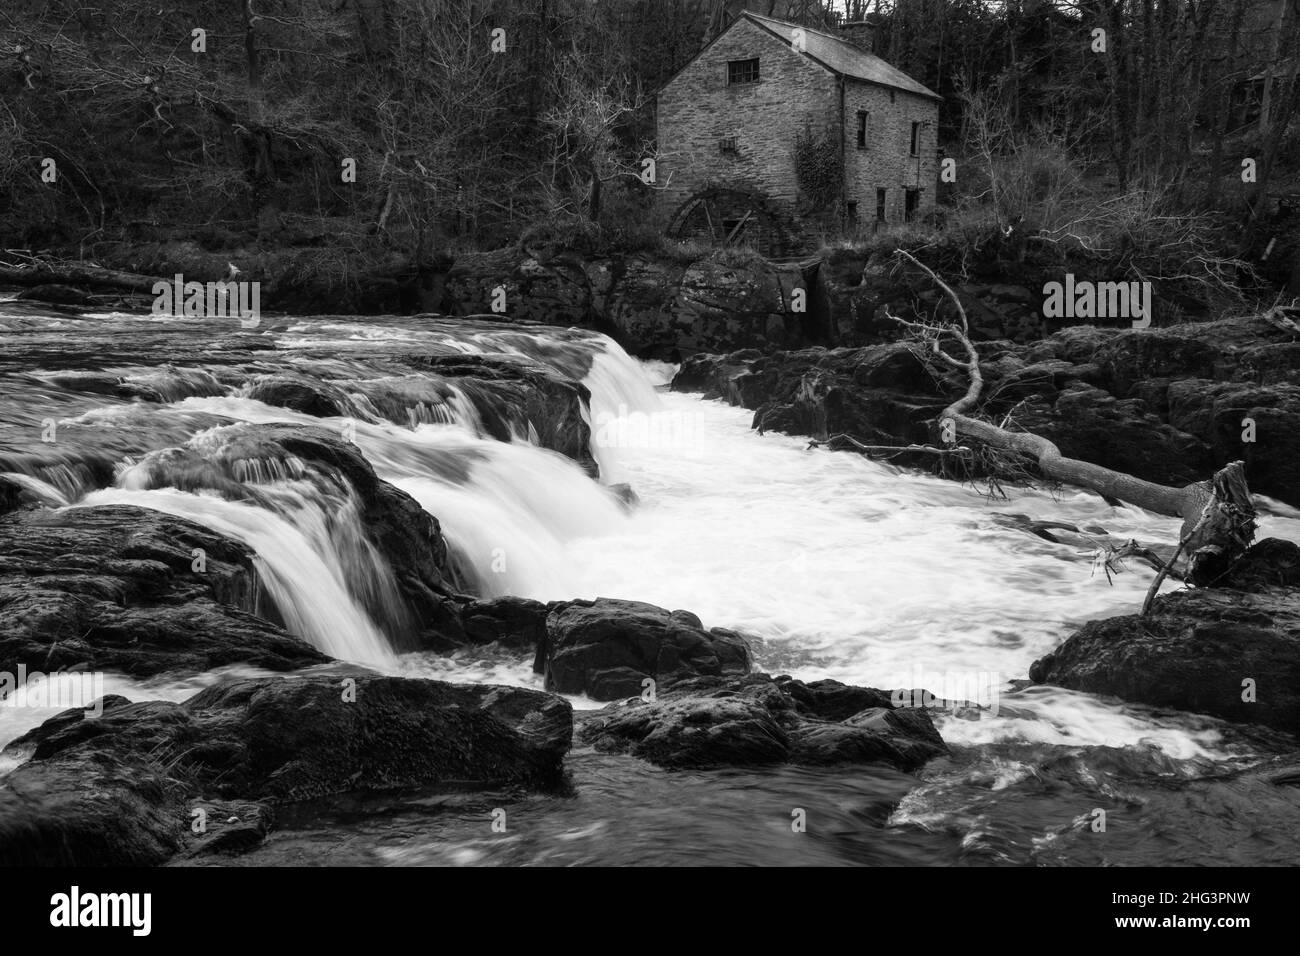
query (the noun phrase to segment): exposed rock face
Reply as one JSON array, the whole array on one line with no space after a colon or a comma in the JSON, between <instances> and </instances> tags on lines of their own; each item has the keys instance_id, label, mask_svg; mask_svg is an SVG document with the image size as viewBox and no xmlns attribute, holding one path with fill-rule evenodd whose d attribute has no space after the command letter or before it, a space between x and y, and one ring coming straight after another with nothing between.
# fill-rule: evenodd
<instances>
[{"instance_id":1,"label":"exposed rock face","mask_svg":"<svg viewBox=\"0 0 1300 956\"><path fill-rule=\"evenodd\" d=\"M279 373L258 378L248 389L248 397L266 404L289 409L321 418L358 414L355 406L339 388L323 382L303 376L287 373Z\"/></svg>"},{"instance_id":2,"label":"exposed rock face","mask_svg":"<svg viewBox=\"0 0 1300 956\"><path fill-rule=\"evenodd\" d=\"M460 256L448 275L447 291L464 313L488 313L495 289L505 290L508 313L513 322L579 325L606 331L632 353L645 357L676 359L683 353L752 347L790 347L821 336L823 317L795 306L794 290L802 290L806 305L810 278L800 266L772 264L755 256L751 259L711 257L689 262L643 253L617 257L590 257L567 251L551 256L497 251Z\"/></svg>"},{"instance_id":3,"label":"exposed rock face","mask_svg":"<svg viewBox=\"0 0 1300 956\"><path fill-rule=\"evenodd\" d=\"M90 720L79 710L65 712L9 745L5 752L31 752L31 758L11 773L0 790L0 864L155 865L183 848L211 850L211 837L190 832L194 807L229 816L231 802L243 802L243 827L220 838L237 846L265 832L264 807L349 791L480 786L552 787L560 778L562 758L571 744L572 711L562 698L521 688L451 685L437 681L355 676L355 696L348 701L343 678L262 679L213 686L182 704L105 699L103 716Z\"/></svg>"},{"instance_id":4,"label":"exposed rock face","mask_svg":"<svg viewBox=\"0 0 1300 956\"><path fill-rule=\"evenodd\" d=\"M410 357L406 361L420 369L422 382L436 386L440 383L457 387L471 402L483 427L491 437L501 441L510 441L518 432L532 436L538 445L566 455L596 477L598 469L590 451L590 430L583 415L590 402L589 390L580 381L585 369L568 377L540 364L523 361L508 361L498 357L467 355L454 356ZM375 403L383 410L382 399Z\"/></svg>"},{"instance_id":5,"label":"exposed rock face","mask_svg":"<svg viewBox=\"0 0 1300 956\"><path fill-rule=\"evenodd\" d=\"M353 382L348 386L356 397L333 384L301 375L283 373L259 378L247 389L249 398L319 417L344 416L371 419L371 410L386 420L405 426L452 421L457 414L453 407L463 405L471 409L476 421L462 423L482 430L491 438L506 442L521 434L576 461L594 476L599 473L590 450L590 430L584 415L591 398L581 380L587 369L576 367L567 376L548 366L520 358L479 355L408 355L400 360L410 373Z\"/></svg>"},{"instance_id":6,"label":"exposed rock face","mask_svg":"<svg viewBox=\"0 0 1300 956\"><path fill-rule=\"evenodd\" d=\"M460 606L461 620L466 641L473 644L497 644L502 647L525 651L533 655L533 671L537 674L544 674L549 643L547 633L548 605L525 598L506 596L497 598L472 600Z\"/></svg>"},{"instance_id":7,"label":"exposed rock face","mask_svg":"<svg viewBox=\"0 0 1300 956\"><path fill-rule=\"evenodd\" d=\"M1260 318L1191 324L1168 329L1118 331L1085 327L1067 328L1029 346L994 341L980 344L987 410L994 418L1010 414L1013 427L1035 432L1055 442L1065 454L1163 484L1178 485L1205 478L1230 461L1245 459L1251 490L1299 505L1300 497L1300 342ZM812 349L763 355L750 351L688 358L673 381L674 390L698 391L755 410L754 427L823 438L843 432L866 444L899 445L932 441L936 415L967 388L964 378L948 371L930 374L911 347L896 343L848 349ZM898 456L896 463L929 464L919 456ZM1210 380L1233 376L1232 384Z\"/></svg>"},{"instance_id":8,"label":"exposed rock face","mask_svg":"<svg viewBox=\"0 0 1300 956\"><path fill-rule=\"evenodd\" d=\"M707 632L697 616L687 611L670 611L645 603L602 598L594 601L583 600L553 604L546 622L548 641L545 659L546 688L560 693L585 694L597 700L609 700L642 694L648 677L661 689L696 676L740 675L749 671L750 655L744 640L734 632L719 628Z\"/></svg>"},{"instance_id":9,"label":"exposed rock face","mask_svg":"<svg viewBox=\"0 0 1300 956\"><path fill-rule=\"evenodd\" d=\"M698 678L683 682L649 702L638 699L611 705L593 715L583 715L578 736L601 751L630 754L670 769L790 763L813 765L852 763L883 763L905 770L915 769L946 749L929 716L921 710L894 709L886 692L846 686L829 680L807 685L788 679L754 675L740 678Z\"/></svg>"},{"instance_id":10,"label":"exposed rock face","mask_svg":"<svg viewBox=\"0 0 1300 956\"><path fill-rule=\"evenodd\" d=\"M264 618L275 616L262 595L251 551L194 523L150 510L123 506L101 506L64 511L22 510L0 518L0 670L14 673L20 663L32 671L50 672L71 668L118 671L140 677L166 672L197 673L236 662L280 671L327 661L327 657ZM205 570L194 571L195 549L202 549Z\"/></svg>"},{"instance_id":11,"label":"exposed rock face","mask_svg":"<svg viewBox=\"0 0 1300 956\"><path fill-rule=\"evenodd\" d=\"M1198 589L1176 592L1157 599L1147 620L1133 614L1088 623L1055 650L1035 663L1029 672L1032 680L1094 693L1112 695L1134 702L1214 715L1230 720L1263 724L1294 733L1300 731L1300 590L1294 587L1272 587L1254 593L1228 589ZM1253 693L1248 692L1247 680L1253 681Z\"/></svg>"},{"instance_id":12,"label":"exposed rock face","mask_svg":"<svg viewBox=\"0 0 1300 956\"><path fill-rule=\"evenodd\" d=\"M942 294L922 269L892 259L892 250L882 248L871 252L852 249L830 250L822 269L834 327L829 341L842 346L853 347L890 341L898 337L898 327L887 314L911 317L918 299L925 307L937 304ZM1050 273L987 263L985 281L951 282L967 313L973 337L978 341L1009 340L1026 343L1049 334L1042 312L1042 281ZM998 277L1014 272L1025 277L1029 284L1010 284Z\"/></svg>"}]
</instances>

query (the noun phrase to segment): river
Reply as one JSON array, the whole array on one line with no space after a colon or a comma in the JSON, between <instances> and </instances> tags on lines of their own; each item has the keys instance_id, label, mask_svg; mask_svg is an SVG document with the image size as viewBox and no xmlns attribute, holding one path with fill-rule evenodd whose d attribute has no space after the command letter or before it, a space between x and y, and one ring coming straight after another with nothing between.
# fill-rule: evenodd
<instances>
[{"instance_id":1,"label":"river","mask_svg":"<svg viewBox=\"0 0 1300 956\"><path fill-rule=\"evenodd\" d=\"M1 343L0 468L59 508L125 502L185 516L250 545L287 626L328 654L394 674L541 687L527 660L501 651L397 654L357 594L392 590L382 563L365 547L354 503L278 462L247 480L259 490L252 498L183 491L174 450L210 457L240 438L242 422L300 422L340 429L356 442L380 476L408 492L440 520L459 566L479 593L550 600L617 596L682 609L749 636L760 670L880 687L925 687L955 697L986 693L984 714L942 714L938 726L953 752L914 775L873 767L670 772L579 747L571 756L572 791L562 795L365 797L316 802L284 811L269 841L236 863L488 864L671 863L1017 864L1292 863L1300 802L1294 791L1231 775L1273 751L1275 739L1208 718L1135 706L1052 688L1023 686L1030 665L1084 621L1139 608L1151 576L1139 565L1110 578L1077 551L1018 529L1013 515L1102 526L1115 538L1172 544L1176 522L1079 492L1012 489L1010 500L991 499L981 490L850 454L808 448L806 439L750 430L751 412L667 390L672 367L632 360L613 341L589 333L428 320L291 319L240 337L262 342L255 365L237 367L215 356L213 338L233 334L194 321L119 315L70 317L0 302ZM590 423L603 482L630 484L640 502L629 510L575 463L518 433L510 443L490 438L467 400L422 404L404 424L377 414L378 398L396 387L385 355L419 350L519 355L582 375L591 392ZM243 379L279 369L327 381L353 396L356 415L323 420L249 399ZM161 402L78 392L66 376L90 370L150 384ZM135 697L184 698L222 673L142 683L110 675L108 689ZM1260 535L1300 540L1296 512L1265 501ZM0 705L0 745L54 713ZM492 833L484 821L497 805L508 808L508 832ZM39 443L35 435L50 420L67 440ZM789 826L796 808L807 812L807 832ZM1098 807L1108 812L1105 833L1093 826Z\"/></svg>"}]
</instances>

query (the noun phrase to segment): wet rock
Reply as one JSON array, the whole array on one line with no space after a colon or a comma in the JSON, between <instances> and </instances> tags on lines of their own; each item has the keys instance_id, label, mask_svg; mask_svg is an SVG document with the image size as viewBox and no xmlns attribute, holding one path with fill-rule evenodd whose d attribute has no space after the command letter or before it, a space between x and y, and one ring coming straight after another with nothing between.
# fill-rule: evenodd
<instances>
[{"instance_id":1,"label":"wet rock","mask_svg":"<svg viewBox=\"0 0 1300 956\"><path fill-rule=\"evenodd\" d=\"M831 765L849 763L884 763L902 769L915 769L945 749L942 740L928 717L919 710L876 706L854 715L839 723L801 722L790 735L791 762L804 765Z\"/></svg>"},{"instance_id":2,"label":"wet rock","mask_svg":"<svg viewBox=\"0 0 1300 956\"><path fill-rule=\"evenodd\" d=\"M840 721L866 710L892 706L889 692L844 684L838 681L827 679L808 683L786 676L779 676L775 680L782 692L791 699L798 713L807 717L830 721Z\"/></svg>"},{"instance_id":3,"label":"wet rock","mask_svg":"<svg viewBox=\"0 0 1300 956\"><path fill-rule=\"evenodd\" d=\"M586 371L575 369L571 377L540 364L496 356L458 355L454 356L410 356L405 361L420 368L427 387L437 387L438 383L457 387L472 404L485 431L499 441L512 441L517 434L526 434L540 446L564 454L596 477L599 471L590 451L590 430L584 416L590 402L590 394L580 380ZM363 384L377 406L393 420L405 415L413 403L406 396L395 402Z\"/></svg>"},{"instance_id":4,"label":"wet rock","mask_svg":"<svg viewBox=\"0 0 1300 956\"><path fill-rule=\"evenodd\" d=\"M640 503L640 497L630 485L625 483L618 483L607 486L606 490L623 506L626 511L633 511Z\"/></svg>"},{"instance_id":5,"label":"wet rock","mask_svg":"<svg viewBox=\"0 0 1300 956\"><path fill-rule=\"evenodd\" d=\"M21 663L30 671L50 672L69 669L117 671L140 677L164 673L197 673L237 663L279 671L323 662L328 658L272 622L276 614L262 591L250 549L188 521L145 509L123 506L101 506L60 511L22 510L0 518L0 671L15 672ZM195 570L200 552L202 570Z\"/></svg>"},{"instance_id":6,"label":"wet rock","mask_svg":"<svg viewBox=\"0 0 1300 956\"><path fill-rule=\"evenodd\" d=\"M354 791L382 791L406 788L551 787L561 778L563 756L571 745L572 713L566 701L537 691L361 675L355 678L354 697L348 701L342 679L324 677L246 680L211 687L182 704L106 699L102 717L88 718L79 710L65 712L9 745L5 754L31 757L8 775L0 792L0 864L155 865L187 846L196 852L235 848L256 838L265 825L259 804L275 805ZM217 827L210 840L192 840L192 809L206 806L239 819Z\"/></svg>"},{"instance_id":7,"label":"wet rock","mask_svg":"<svg viewBox=\"0 0 1300 956\"><path fill-rule=\"evenodd\" d=\"M579 738L604 752L626 753L670 769L790 763L816 765L884 763L905 770L914 769L946 749L929 716L921 710L893 709L886 692L862 688L813 686L782 678L753 675L741 678L698 678L686 681L649 701L635 698L580 717ZM837 719L819 717L810 707L824 707L823 713L840 713L851 708L850 702L872 702Z\"/></svg>"},{"instance_id":8,"label":"wet rock","mask_svg":"<svg viewBox=\"0 0 1300 956\"><path fill-rule=\"evenodd\" d=\"M23 487L13 480L0 476L0 517L21 507L27 502L27 496Z\"/></svg>"},{"instance_id":9,"label":"wet rock","mask_svg":"<svg viewBox=\"0 0 1300 956\"><path fill-rule=\"evenodd\" d=\"M907 345L891 344L854 349L809 349L771 354L739 353L715 357L698 357L685 364L671 387L685 391L703 382L709 393L755 411L753 427L821 438L844 433L866 444L899 445L930 441L930 423L949 402L936 388L932 375ZM902 464L933 464L914 454L893 459Z\"/></svg>"},{"instance_id":10,"label":"wet rock","mask_svg":"<svg viewBox=\"0 0 1300 956\"><path fill-rule=\"evenodd\" d=\"M546 689L569 694L586 694L596 700L609 700L641 694L649 677L661 689L692 677L747 673L751 659L745 642L734 632L718 628L707 632L697 616L686 611L669 611L647 603L603 598L595 600L580 600L552 605L547 618Z\"/></svg>"},{"instance_id":11,"label":"wet rock","mask_svg":"<svg viewBox=\"0 0 1300 956\"><path fill-rule=\"evenodd\" d=\"M1267 538L1254 543L1229 570L1224 577L1214 582L1215 587L1228 588L1256 592L1279 587L1300 587L1300 546L1291 541L1273 538Z\"/></svg>"},{"instance_id":12,"label":"wet rock","mask_svg":"<svg viewBox=\"0 0 1300 956\"><path fill-rule=\"evenodd\" d=\"M190 802L189 813L192 822L185 840L184 856L190 858L219 854L236 854L260 844L271 830L274 822L274 810L268 803L197 799ZM195 828L201 820L201 830L196 833Z\"/></svg>"},{"instance_id":13,"label":"wet rock","mask_svg":"<svg viewBox=\"0 0 1300 956\"><path fill-rule=\"evenodd\" d=\"M1293 733L1300 731L1300 589L1278 586L1255 593L1229 589L1192 589L1159 597L1146 620L1135 614L1089 622L1050 654L1035 662L1030 671L1032 680L1150 705L1203 713L1231 720L1263 724Z\"/></svg>"},{"instance_id":14,"label":"wet rock","mask_svg":"<svg viewBox=\"0 0 1300 956\"><path fill-rule=\"evenodd\" d=\"M341 390L326 383L302 376L286 374L277 374L259 378L247 389L249 398L274 406L286 408L317 417L330 417L357 414L354 405Z\"/></svg>"},{"instance_id":15,"label":"wet rock","mask_svg":"<svg viewBox=\"0 0 1300 956\"><path fill-rule=\"evenodd\" d=\"M475 600L461 608L461 619L467 639L476 644L496 643L502 646L536 652L545 646L548 607L540 602L515 596Z\"/></svg>"},{"instance_id":16,"label":"wet rock","mask_svg":"<svg viewBox=\"0 0 1300 956\"><path fill-rule=\"evenodd\" d=\"M149 487L174 486L197 491L211 488L237 500L258 494L256 483L244 484L244 478L270 467L312 478L326 497L337 501L339 507L352 507L350 495L354 496L360 527L391 569L402 606L395 607L368 588L360 587L355 594L400 649L450 649L460 645L463 638L452 597L460 591L439 522L408 494L379 478L357 446L329 428L274 423L236 426L222 435L219 447L175 449L150 456L142 465Z\"/></svg>"}]
</instances>

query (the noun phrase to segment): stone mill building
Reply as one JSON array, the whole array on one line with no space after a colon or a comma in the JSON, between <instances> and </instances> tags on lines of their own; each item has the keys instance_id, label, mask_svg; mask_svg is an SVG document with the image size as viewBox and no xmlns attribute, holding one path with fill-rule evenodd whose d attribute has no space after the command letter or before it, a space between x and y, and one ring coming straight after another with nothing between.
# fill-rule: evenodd
<instances>
[{"instance_id":1,"label":"stone mill building","mask_svg":"<svg viewBox=\"0 0 1300 956\"><path fill-rule=\"evenodd\" d=\"M745 11L665 84L657 96L657 177L670 218L670 235L754 245L767 254L796 254L830 233L869 232L879 223L904 222L932 210L938 175L937 125L940 96L870 52L870 26L848 23L836 35Z\"/></svg>"}]
</instances>

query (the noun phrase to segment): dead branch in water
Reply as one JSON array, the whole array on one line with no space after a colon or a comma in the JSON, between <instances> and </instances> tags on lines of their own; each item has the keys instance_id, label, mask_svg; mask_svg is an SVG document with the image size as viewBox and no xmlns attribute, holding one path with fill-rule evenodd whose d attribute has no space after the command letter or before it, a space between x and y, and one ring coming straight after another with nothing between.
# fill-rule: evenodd
<instances>
[{"instance_id":1,"label":"dead branch in water","mask_svg":"<svg viewBox=\"0 0 1300 956\"><path fill-rule=\"evenodd\" d=\"M972 449L964 446L957 446L950 448L939 448L934 446L910 444L905 446L869 445L862 443L844 432L824 439L811 439L807 448L829 447L833 449L837 444L846 443L866 454L882 454L886 457L907 452L915 452L940 455L972 455Z\"/></svg>"},{"instance_id":2,"label":"dead branch in water","mask_svg":"<svg viewBox=\"0 0 1300 956\"><path fill-rule=\"evenodd\" d=\"M890 318L910 330L925 347L924 355L963 373L968 381L965 393L941 412L940 423L949 434L960 435L997 450L1032 461L1045 477L1161 514L1182 519L1180 539L1188 554L1187 581L1205 585L1220 577L1254 539L1255 515L1241 461L1228 464L1209 481L1201 481L1177 488L1150 482L1092 463L1064 456L1052 441L1030 432L1016 432L973 416L980 403L984 385L979 355L970 338L968 317L957 294L934 271L903 249L896 253L926 273L946 295L957 311L958 322L908 321L888 313ZM958 359L942 349L945 338L956 342L964 356Z\"/></svg>"}]
</instances>

